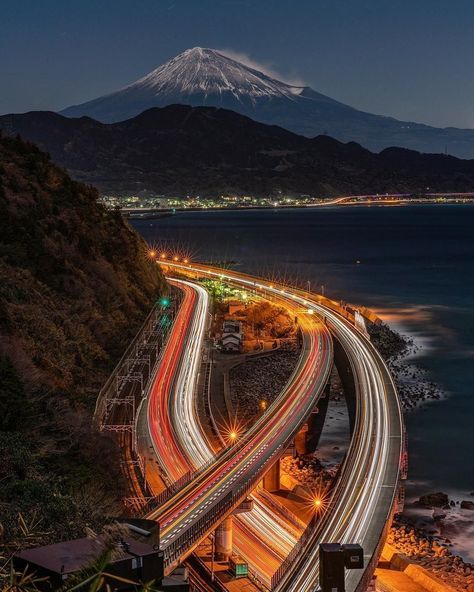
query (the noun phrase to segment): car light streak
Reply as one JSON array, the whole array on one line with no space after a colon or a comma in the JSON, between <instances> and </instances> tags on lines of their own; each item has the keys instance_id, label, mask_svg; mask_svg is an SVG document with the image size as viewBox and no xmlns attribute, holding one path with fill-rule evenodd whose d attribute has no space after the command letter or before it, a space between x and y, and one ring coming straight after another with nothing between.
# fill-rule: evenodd
<instances>
[{"instance_id":1,"label":"car light streak","mask_svg":"<svg viewBox=\"0 0 474 592\"><path fill-rule=\"evenodd\" d=\"M289 592L310 592L316 588L318 577L318 542L325 541L361 543L369 560L374 555L392 511L398 485L400 461L403 445L403 433L401 409L394 384L382 359L370 342L339 314L321 303L318 299L309 297L307 292L285 289L259 279L257 284L254 278L233 272L205 268L206 273L249 288L259 288L271 293L285 294L291 292L292 299L323 317L346 351L353 369L357 393L357 411L353 437L337 482L329 500L331 511L326 513L306 552L279 583L278 590ZM357 571L349 571L346 578L348 592L355 591L364 573ZM171 266L202 274L204 267L195 265Z\"/></svg>"},{"instance_id":2,"label":"car light streak","mask_svg":"<svg viewBox=\"0 0 474 592\"><path fill-rule=\"evenodd\" d=\"M162 366L156 376L149 403L149 428L152 442L162 467L171 481L177 480L186 470L198 467L213 457L214 453L200 425L196 407L195 389L200 361L200 354L207 317L208 293L200 286L177 280L168 280L185 290L182 312L182 316L188 318L186 341L182 343L182 348L178 365L174 366L168 363L168 359L176 359L176 345L179 341L170 340L167 345ZM282 560L295 544L299 531L266 507L260 500L256 499L255 504L250 516L238 516L235 521L235 546L238 553L248 558L249 562L262 579L268 582ZM174 433L181 455L176 463L177 451L168 457L170 447L168 437L170 433ZM168 374L175 371L174 382L170 382ZM195 291L197 298L193 298L189 288ZM183 320L180 316L178 320L178 331ZM192 308L192 318L186 317ZM172 383L170 391L164 390ZM255 557L255 549L259 553Z\"/></svg>"},{"instance_id":3,"label":"car light streak","mask_svg":"<svg viewBox=\"0 0 474 592\"><path fill-rule=\"evenodd\" d=\"M216 468L209 470L181 495L184 501L174 500L149 515L159 519L163 535L162 543L165 547L182 531L183 527L199 517L205 509L211 506L237 482L243 482L250 477L254 477L254 472L280 452L282 442L289 439L305 418L314 405L327 380L331 364L332 346L328 332L320 323L305 321L307 334L301 366L294 374L288 386L268 412L263 422L261 418L246 435L242 446L226 455ZM162 386L154 387L150 396L149 412L150 428L156 441L155 449L162 462L166 462L166 455L171 451L171 457L177 466L175 475L186 471L176 449L172 435L166 425L157 425L165 419L168 410L163 404L165 389L169 389L173 365L173 356L168 360L163 359L162 370L158 379ZM261 518L260 528L267 531L269 540L274 526L268 518L268 513ZM173 353L182 344L178 331L169 347ZM188 417L185 423L185 432L180 434L189 437L189 427L196 423ZM292 542L288 532L283 530L289 548ZM187 307L183 305L181 314L186 315ZM188 407L188 416L196 411ZM160 401L159 405L152 405L151 401Z\"/></svg>"}]
</instances>

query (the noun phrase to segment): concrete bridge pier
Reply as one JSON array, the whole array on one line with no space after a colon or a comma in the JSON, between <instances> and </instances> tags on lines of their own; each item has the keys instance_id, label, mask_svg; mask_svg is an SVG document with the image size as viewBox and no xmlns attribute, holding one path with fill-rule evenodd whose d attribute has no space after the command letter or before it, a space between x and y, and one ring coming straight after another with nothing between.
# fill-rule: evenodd
<instances>
[{"instance_id":1,"label":"concrete bridge pier","mask_svg":"<svg viewBox=\"0 0 474 592\"><path fill-rule=\"evenodd\" d=\"M324 425L326 419L329 402L331 384L329 381L318 403L317 409L311 414L308 420L308 428L306 440L306 454L314 453L317 449Z\"/></svg>"},{"instance_id":2,"label":"concrete bridge pier","mask_svg":"<svg viewBox=\"0 0 474 592\"><path fill-rule=\"evenodd\" d=\"M357 403L355 382L351 366L347 354L338 340L334 338L333 342L334 346L334 357L335 363L342 385L349 415L350 435L353 435L356 416Z\"/></svg>"},{"instance_id":3,"label":"concrete bridge pier","mask_svg":"<svg viewBox=\"0 0 474 592\"><path fill-rule=\"evenodd\" d=\"M280 487L280 460L277 460L273 466L267 471L263 478L263 488L268 491L271 492L279 491Z\"/></svg>"},{"instance_id":4,"label":"concrete bridge pier","mask_svg":"<svg viewBox=\"0 0 474 592\"><path fill-rule=\"evenodd\" d=\"M224 519L222 523L215 529L215 547L216 559L219 561L228 561L232 554L233 530L233 523L232 516L238 514L251 511L253 509L254 503L251 498L247 498L242 501L240 505L234 509L233 513Z\"/></svg>"},{"instance_id":5,"label":"concrete bridge pier","mask_svg":"<svg viewBox=\"0 0 474 592\"><path fill-rule=\"evenodd\" d=\"M228 561L232 554L233 526L232 514L224 519L222 523L218 525L215 531L215 543L216 559L219 561Z\"/></svg>"},{"instance_id":6,"label":"concrete bridge pier","mask_svg":"<svg viewBox=\"0 0 474 592\"><path fill-rule=\"evenodd\" d=\"M306 422L295 436L294 441L294 448L296 457L300 456L304 456L307 452L308 425Z\"/></svg>"}]
</instances>

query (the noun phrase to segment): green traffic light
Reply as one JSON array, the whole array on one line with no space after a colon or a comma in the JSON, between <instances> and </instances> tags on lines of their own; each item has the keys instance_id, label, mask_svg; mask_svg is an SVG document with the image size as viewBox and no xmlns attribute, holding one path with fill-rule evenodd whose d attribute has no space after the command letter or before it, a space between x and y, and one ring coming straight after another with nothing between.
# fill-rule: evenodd
<instances>
[{"instance_id":1,"label":"green traffic light","mask_svg":"<svg viewBox=\"0 0 474 592\"><path fill-rule=\"evenodd\" d=\"M162 298L161 298L160 302L163 307L167 307L170 303L170 300L168 298L164 297Z\"/></svg>"}]
</instances>

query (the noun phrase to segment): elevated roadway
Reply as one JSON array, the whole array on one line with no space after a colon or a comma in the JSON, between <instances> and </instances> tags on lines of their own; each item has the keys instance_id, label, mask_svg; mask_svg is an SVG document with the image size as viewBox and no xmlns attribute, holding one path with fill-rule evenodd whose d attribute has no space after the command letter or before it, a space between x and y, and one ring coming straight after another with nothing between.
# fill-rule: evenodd
<instances>
[{"instance_id":1,"label":"elevated roadway","mask_svg":"<svg viewBox=\"0 0 474 592\"><path fill-rule=\"evenodd\" d=\"M147 417L149 425L149 443L155 450L162 466L171 481L177 481L187 472L198 468L211 460L215 453L202 428L197 410L196 388L200 358L207 317L208 294L201 286L178 280L172 282L185 291L183 308L188 308L188 301L194 302L194 315L190 318L187 334L176 375L171 387L161 371L157 374L151 393ZM260 581L269 586L274 573L293 547L301 533L301 526L288 519L288 513L279 512L275 502L270 508L258 492L252 494L253 510L234 517L234 547L248 562ZM298 307L291 301L286 303L292 316L299 314ZM170 433L173 439L173 447L169 445ZM196 291L197 299L193 297L191 290ZM179 452L175 450L174 443L178 444ZM177 453L180 461L175 461ZM149 473L148 479L154 479Z\"/></svg>"},{"instance_id":2,"label":"elevated roadway","mask_svg":"<svg viewBox=\"0 0 474 592\"><path fill-rule=\"evenodd\" d=\"M347 577L347 591L352 592L363 590L374 569L395 506L398 489L403 451L403 426L401 410L395 386L386 365L368 339L337 311L337 306L323 304L322 299L304 292L235 272L201 265L167 262L168 268L189 276L213 277L265 293L287 296L295 302L320 316L345 349L353 370L357 393L356 415L353 438L330 499L330 509L322 520L309 532L305 533L304 544L300 544L280 570L273 582L273 589L280 591L308 592L316 589L319 575L318 554L318 544L323 541L359 543L364 547L366 567L363 571L349 571Z\"/></svg>"},{"instance_id":3,"label":"elevated roadway","mask_svg":"<svg viewBox=\"0 0 474 592\"><path fill-rule=\"evenodd\" d=\"M161 540L168 572L184 557L227 515L242 501L261 479L266 471L281 455L315 405L326 384L332 363L332 342L328 331L320 321L310 315L304 315L301 322L304 327L302 354L297 368L286 388L267 412L244 436L211 461L209 466L196 475L170 499L162 500L158 507L149 513L148 517L159 521L161 529ZM163 424L165 416L169 416L168 400L152 390L148 404L150 424L154 442L166 443L162 449L157 445L156 453L162 459L169 456L181 472L185 470L176 445L177 441L190 438L188 420L176 422L172 429L185 428L179 438ZM170 381L176 374L171 371L170 376L162 375L160 381L166 391L171 388ZM176 356L170 353L170 360L162 359L162 369L173 368ZM173 338L179 344L180 338L178 330ZM178 360L180 355L178 346Z\"/></svg>"}]
</instances>

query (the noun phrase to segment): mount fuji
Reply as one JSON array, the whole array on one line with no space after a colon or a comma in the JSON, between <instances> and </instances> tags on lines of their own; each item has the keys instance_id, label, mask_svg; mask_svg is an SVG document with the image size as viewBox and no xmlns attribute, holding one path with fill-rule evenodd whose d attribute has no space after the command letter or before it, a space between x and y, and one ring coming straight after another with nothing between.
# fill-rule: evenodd
<instances>
[{"instance_id":1,"label":"mount fuji","mask_svg":"<svg viewBox=\"0 0 474 592\"><path fill-rule=\"evenodd\" d=\"M60 114L70 117L88 116L105 123L117 122L131 118L152 107L161 107L173 104L220 107L232 110L263 123L278 125L296 133L311 137L322 134L327 134L343 142L355 141L374 151L393 146L405 147L423 152L446 152L464 158L474 158L474 130L453 128L436 128L421 124L400 121L390 117L375 115L358 110L319 93L307 86L296 86L280 81L212 49L196 47L186 50L140 79L120 90L87 102L64 109Z\"/></svg>"}]
</instances>

